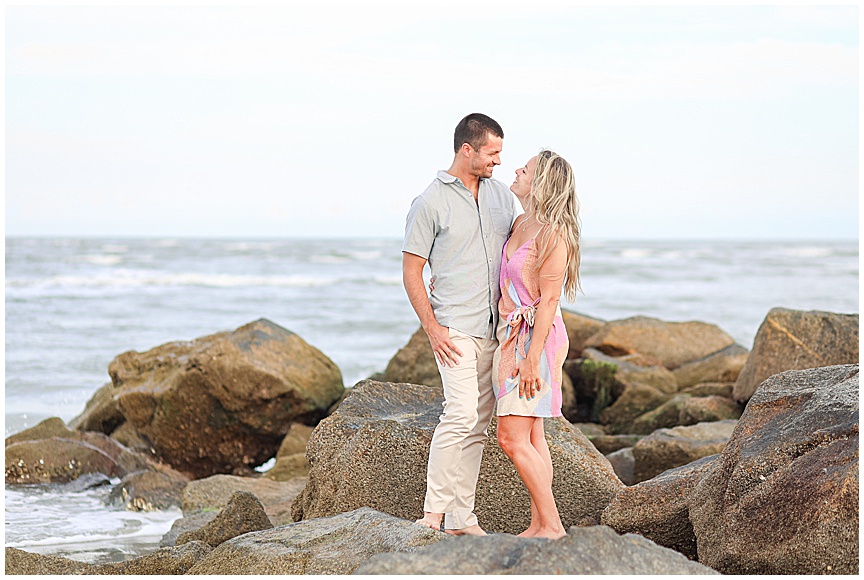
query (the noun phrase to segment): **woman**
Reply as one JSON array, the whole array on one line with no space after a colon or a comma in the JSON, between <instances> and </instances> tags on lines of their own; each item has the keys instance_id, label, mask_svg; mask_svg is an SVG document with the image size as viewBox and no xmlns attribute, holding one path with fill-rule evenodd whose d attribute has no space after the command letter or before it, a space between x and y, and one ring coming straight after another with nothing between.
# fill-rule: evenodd
<instances>
[{"instance_id":1,"label":"woman","mask_svg":"<svg viewBox=\"0 0 864 580\"><path fill-rule=\"evenodd\" d=\"M559 538L566 535L551 490L553 473L551 458L544 431L543 418L561 416L562 396L561 392L562 366L568 350L568 340L559 305L562 286L568 299L574 300L579 286L579 266L580 262L578 205L572 168L562 157L549 150L543 150L516 173L516 179L510 188L520 201L525 211L513 224L511 235L503 250L500 280L502 297L499 302L500 322L498 330L499 346L495 356L493 375L496 389L499 445L513 462L531 496L531 524L519 537Z\"/></svg>"}]
</instances>

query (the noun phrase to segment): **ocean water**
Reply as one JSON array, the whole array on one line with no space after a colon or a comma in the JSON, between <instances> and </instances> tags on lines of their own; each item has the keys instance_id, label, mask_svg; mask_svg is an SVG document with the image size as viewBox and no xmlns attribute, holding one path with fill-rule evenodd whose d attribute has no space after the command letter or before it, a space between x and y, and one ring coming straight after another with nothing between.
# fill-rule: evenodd
<instances>
[{"instance_id":1,"label":"ocean water","mask_svg":"<svg viewBox=\"0 0 864 580\"><path fill-rule=\"evenodd\" d=\"M401 286L400 239L315 240L43 239L6 239L5 432L8 436L53 415L68 421L81 412L94 391L109 380L106 368L114 356L129 350L143 351L169 341L186 340L237 327L263 317L295 332L329 356L340 368L347 387L381 369L419 326ZM771 307L858 313L858 240L785 242L749 241L586 241L583 250L583 296L563 307L606 320L642 315L673 321L700 320L718 325L749 349L760 324ZM106 487L69 495L51 486L5 487L5 545L92 562L117 561L153 551L180 511L137 513L103 506Z\"/></svg>"}]
</instances>

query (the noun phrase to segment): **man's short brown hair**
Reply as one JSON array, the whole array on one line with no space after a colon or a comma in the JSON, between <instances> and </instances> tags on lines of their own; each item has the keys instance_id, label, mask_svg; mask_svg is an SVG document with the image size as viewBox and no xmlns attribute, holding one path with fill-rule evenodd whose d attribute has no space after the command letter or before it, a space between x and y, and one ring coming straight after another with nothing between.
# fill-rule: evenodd
<instances>
[{"instance_id":1,"label":"man's short brown hair","mask_svg":"<svg viewBox=\"0 0 864 580\"><path fill-rule=\"evenodd\" d=\"M501 126L495 121L486 115L478 113L472 113L463 118L458 124L455 130L454 137L454 153L459 151L463 143L468 143L473 149L478 150L487 142L489 132L503 139L504 135Z\"/></svg>"}]
</instances>

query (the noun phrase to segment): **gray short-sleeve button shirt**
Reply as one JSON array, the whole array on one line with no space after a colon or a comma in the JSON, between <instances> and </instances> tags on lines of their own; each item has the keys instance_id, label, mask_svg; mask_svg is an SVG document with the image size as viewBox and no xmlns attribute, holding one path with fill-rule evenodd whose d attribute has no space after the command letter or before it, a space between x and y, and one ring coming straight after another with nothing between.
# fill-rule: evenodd
<instances>
[{"instance_id":1,"label":"gray short-sleeve button shirt","mask_svg":"<svg viewBox=\"0 0 864 580\"><path fill-rule=\"evenodd\" d=\"M514 196L506 185L494 179L479 179L478 202L460 180L444 171L439 171L436 178L422 194L414 199L407 217L403 250L427 259L435 281L430 300L437 323L476 337L492 337L498 322L499 281L502 249L508 237L515 215Z\"/></svg>"}]
</instances>

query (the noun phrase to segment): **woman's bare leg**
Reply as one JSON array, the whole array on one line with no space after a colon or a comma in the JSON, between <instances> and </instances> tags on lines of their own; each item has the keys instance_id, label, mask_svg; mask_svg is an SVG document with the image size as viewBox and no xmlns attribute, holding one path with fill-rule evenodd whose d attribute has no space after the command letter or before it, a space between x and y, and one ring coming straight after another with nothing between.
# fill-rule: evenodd
<instances>
[{"instance_id":1,"label":"woman's bare leg","mask_svg":"<svg viewBox=\"0 0 864 580\"><path fill-rule=\"evenodd\" d=\"M531 435L531 444L538 452L546 465L550 481L553 481L553 468L551 456L546 438L543 419L542 418L537 420L532 428Z\"/></svg>"},{"instance_id":2,"label":"woman's bare leg","mask_svg":"<svg viewBox=\"0 0 864 580\"><path fill-rule=\"evenodd\" d=\"M553 482L553 470L551 457L545 435L544 425L542 419L537 419L531 429L530 438L531 444L537 451L546 466L549 476L549 480ZM518 535L521 537L533 537L541 527L533 497L531 500L531 522L528 529Z\"/></svg>"},{"instance_id":3,"label":"woman's bare leg","mask_svg":"<svg viewBox=\"0 0 864 580\"><path fill-rule=\"evenodd\" d=\"M551 489L551 458L547 463L542 454L543 446L539 451L532 443L532 434L538 422L542 433L542 418L515 416L499 416L498 429L498 443L512 461L530 494L533 508L531 527L520 535L534 537L557 538L565 535ZM548 454L548 445L545 452Z\"/></svg>"},{"instance_id":4,"label":"woman's bare leg","mask_svg":"<svg viewBox=\"0 0 864 580\"><path fill-rule=\"evenodd\" d=\"M520 537L532 537L536 534L539 529L539 517L537 511L536 505L532 497L530 501L531 513L531 520L528 528L524 531L517 535Z\"/></svg>"}]
</instances>

